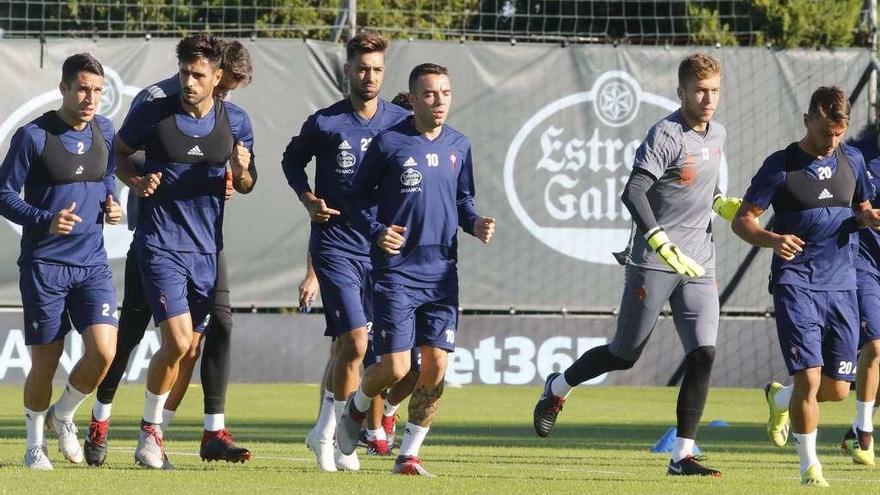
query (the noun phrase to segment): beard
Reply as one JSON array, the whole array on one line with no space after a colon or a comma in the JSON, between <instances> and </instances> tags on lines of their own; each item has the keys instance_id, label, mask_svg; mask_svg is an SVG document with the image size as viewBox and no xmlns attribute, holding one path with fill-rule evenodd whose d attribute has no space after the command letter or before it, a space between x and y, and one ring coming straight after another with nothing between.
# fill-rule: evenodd
<instances>
[{"instance_id":1,"label":"beard","mask_svg":"<svg viewBox=\"0 0 880 495\"><path fill-rule=\"evenodd\" d=\"M366 102L374 99L378 97L379 92L378 90L372 91L362 88L357 88L352 90L352 93L359 99Z\"/></svg>"}]
</instances>

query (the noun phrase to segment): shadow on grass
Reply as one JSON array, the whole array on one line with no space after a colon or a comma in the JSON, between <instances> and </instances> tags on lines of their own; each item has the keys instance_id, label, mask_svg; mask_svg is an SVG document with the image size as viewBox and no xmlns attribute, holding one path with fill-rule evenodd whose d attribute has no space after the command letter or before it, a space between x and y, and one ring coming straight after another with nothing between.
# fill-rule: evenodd
<instances>
[{"instance_id":1,"label":"shadow on grass","mask_svg":"<svg viewBox=\"0 0 880 495\"><path fill-rule=\"evenodd\" d=\"M649 450L671 425L653 424L613 424L601 423L586 425L557 425L549 438L537 438L530 425L471 423L444 423L441 416L430 434L430 443L434 445L460 447L533 448L606 450L611 455L623 449ZM779 451L767 439L762 425L734 425L723 428L700 428L697 444L714 452L745 452L766 453ZM237 442L243 445L256 442L291 444L301 444L313 423L234 420L228 425ZM166 436L172 442L199 442L202 434L201 421L181 420L173 422ZM123 417L111 422L110 439L136 441L139 434L138 424L134 418ZM18 440L24 437L23 422L5 419L0 421L0 439ZM80 423L81 437L85 434L86 425ZM399 426L398 437L402 436L402 425ZM566 455L556 452L555 457Z\"/></svg>"}]
</instances>

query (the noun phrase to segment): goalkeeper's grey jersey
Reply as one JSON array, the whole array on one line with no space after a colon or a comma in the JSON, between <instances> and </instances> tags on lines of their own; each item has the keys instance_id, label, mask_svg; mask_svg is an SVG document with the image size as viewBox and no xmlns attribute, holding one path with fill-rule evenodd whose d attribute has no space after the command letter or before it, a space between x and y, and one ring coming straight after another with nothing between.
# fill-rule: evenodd
<instances>
[{"instance_id":1,"label":"goalkeeper's grey jersey","mask_svg":"<svg viewBox=\"0 0 880 495\"><path fill-rule=\"evenodd\" d=\"M705 135L690 129L678 109L654 125L636 152L633 167L648 172L658 180L647 193L649 203L659 225L665 229L671 241L679 246L683 252L705 268L710 273L714 273L715 257L711 220L713 198L719 178L726 132L722 125L714 121L709 123ZM667 271L673 271L658 258L648 246L642 230L636 227L634 223L627 263L636 266Z\"/></svg>"}]
</instances>

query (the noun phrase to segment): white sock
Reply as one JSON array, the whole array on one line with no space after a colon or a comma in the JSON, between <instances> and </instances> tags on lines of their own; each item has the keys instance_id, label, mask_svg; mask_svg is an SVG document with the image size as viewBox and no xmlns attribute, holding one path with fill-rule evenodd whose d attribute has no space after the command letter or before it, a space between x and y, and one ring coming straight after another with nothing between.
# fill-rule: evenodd
<instances>
[{"instance_id":1,"label":"white sock","mask_svg":"<svg viewBox=\"0 0 880 495\"><path fill-rule=\"evenodd\" d=\"M800 466L801 472L805 472L810 465L820 465L816 451L817 429L812 432L806 434L792 433L795 441L800 460Z\"/></svg>"},{"instance_id":2,"label":"white sock","mask_svg":"<svg viewBox=\"0 0 880 495\"><path fill-rule=\"evenodd\" d=\"M161 428L163 433L168 429L173 419L176 414L176 411L169 410L163 408L162 413L162 419Z\"/></svg>"},{"instance_id":3,"label":"white sock","mask_svg":"<svg viewBox=\"0 0 880 495\"><path fill-rule=\"evenodd\" d=\"M321 404L319 416L315 429L320 438L329 440L333 438L336 430L337 420L334 408L335 402L332 392L325 392L324 398ZM340 403L344 406L344 402Z\"/></svg>"},{"instance_id":4,"label":"white sock","mask_svg":"<svg viewBox=\"0 0 880 495\"><path fill-rule=\"evenodd\" d=\"M386 441L387 439L386 434L383 428L379 428L374 430L370 429L367 430L367 438L371 440L379 440Z\"/></svg>"},{"instance_id":5,"label":"white sock","mask_svg":"<svg viewBox=\"0 0 880 495\"><path fill-rule=\"evenodd\" d=\"M386 416L393 416L396 412L400 406L400 404L391 404L389 400L385 400L384 405L384 411L383 415Z\"/></svg>"},{"instance_id":6,"label":"white sock","mask_svg":"<svg viewBox=\"0 0 880 495\"><path fill-rule=\"evenodd\" d=\"M96 400L93 406L92 410L92 414L94 418L98 421L106 421L110 419L112 408L112 403L105 404L100 402Z\"/></svg>"},{"instance_id":7,"label":"white sock","mask_svg":"<svg viewBox=\"0 0 880 495\"><path fill-rule=\"evenodd\" d=\"M788 385L779 390L774 397L775 406L781 409L788 410L793 390L793 385Z\"/></svg>"},{"instance_id":8,"label":"white sock","mask_svg":"<svg viewBox=\"0 0 880 495\"><path fill-rule=\"evenodd\" d=\"M681 437L676 437L675 443L672 452L672 459L674 462L678 462L687 457L693 455L694 439L690 439Z\"/></svg>"},{"instance_id":9,"label":"white sock","mask_svg":"<svg viewBox=\"0 0 880 495\"><path fill-rule=\"evenodd\" d=\"M417 456L422 443L424 440L429 430L429 427L422 427L408 422L405 427L403 438L399 450L398 455L403 456Z\"/></svg>"},{"instance_id":10,"label":"white sock","mask_svg":"<svg viewBox=\"0 0 880 495\"><path fill-rule=\"evenodd\" d=\"M24 408L25 416L27 447L28 449L40 445L45 445L44 434L44 430L47 411L48 410L39 412Z\"/></svg>"},{"instance_id":11,"label":"white sock","mask_svg":"<svg viewBox=\"0 0 880 495\"><path fill-rule=\"evenodd\" d=\"M874 407L874 401L869 401L863 402L856 400L856 412L853 424L854 432L856 428L864 432L873 432L873 423L872 418Z\"/></svg>"},{"instance_id":12,"label":"white sock","mask_svg":"<svg viewBox=\"0 0 880 495\"><path fill-rule=\"evenodd\" d=\"M215 413L213 414L204 414L204 430L211 432L216 432L225 429L225 413Z\"/></svg>"},{"instance_id":13,"label":"white sock","mask_svg":"<svg viewBox=\"0 0 880 495\"><path fill-rule=\"evenodd\" d=\"M363 392L361 387L359 387L355 394L353 399L354 407L360 412L364 412L368 411L372 402L373 398L368 396Z\"/></svg>"},{"instance_id":14,"label":"white sock","mask_svg":"<svg viewBox=\"0 0 880 495\"><path fill-rule=\"evenodd\" d=\"M68 382L65 386L62 394L54 406L54 416L65 422L72 422L76 410L86 398L89 394L80 392L72 385Z\"/></svg>"},{"instance_id":15,"label":"white sock","mask_svg":"<svg viewBox=\"0 0 880 495\"><path fill-rule=\"evenodd\" d=\"M564 374L561 374L552 381L550 385L551 391L555 396L560 397L567 398L572 391L573 387L568 384L564 378Z\"/></svg>"},{"instance_id":16,"label":"white sock","mask_svg":"<svg viewBox=\"0 0 880 495\"><path fill-rule=\"evenodd\" d=\"M163 424L163 407L169 395L170 391L160 395L154 394L147 389L145 392L145 400L143 414L143 420L149 423L156 424Z\"/></svg>"}]
</instances>

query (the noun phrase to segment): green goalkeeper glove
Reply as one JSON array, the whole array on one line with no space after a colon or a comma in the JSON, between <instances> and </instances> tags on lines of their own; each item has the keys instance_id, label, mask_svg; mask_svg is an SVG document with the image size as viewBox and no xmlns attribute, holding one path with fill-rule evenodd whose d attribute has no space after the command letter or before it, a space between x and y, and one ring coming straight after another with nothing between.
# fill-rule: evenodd
<instances>
[{"instance_id":1,"label":"green goalkeeper glove","mask_svg":"<svg viewBox=\"0 0 880 495\"><path fill-rule=\"evenodd\" d=\"M706 273L704 268L682 252L678 246L671 242L664 230L660 227L656 227L646 234L648 246L658 255L658 257L676 272L687 277L696 278L703 276Z\"/></svg>"},{"instance_id":2,"label":"green goalkeeper glove","mask_svg":"<svg viewBox=\"0 0 880 495\"><path fill-rule=\"evenodd\" d=\"M742 198L726 197L719 194L715 196L712 206L713 211L724 219L730 222L736 214L742 202Z\"/></svg>"}]
</instances>

